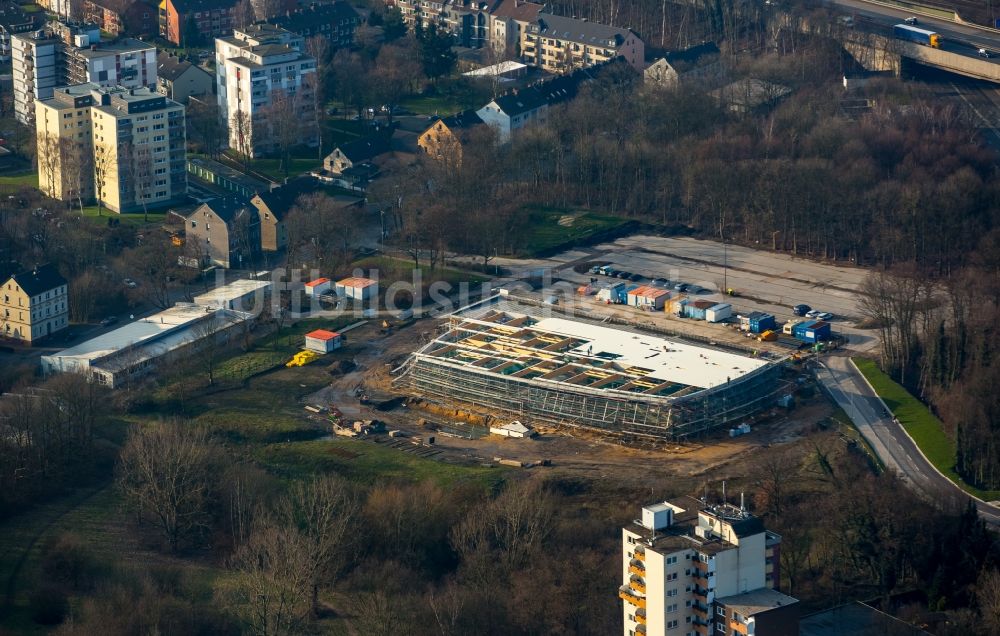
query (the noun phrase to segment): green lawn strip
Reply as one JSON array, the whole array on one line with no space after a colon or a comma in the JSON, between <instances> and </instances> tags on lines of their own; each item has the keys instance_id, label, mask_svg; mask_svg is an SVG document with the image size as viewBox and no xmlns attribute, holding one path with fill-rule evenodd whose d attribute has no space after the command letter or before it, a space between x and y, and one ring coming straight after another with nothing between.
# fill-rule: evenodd
<instances>
[{"instance_id":1,"label":"green lawn strip","mask_svg":"<svg viewBox=\"0 0 1000 636\"><path fill-rule=\"evenodd\" d=\"M335 438L331 439L266 445L255 450L255 455L262 464L276 472L290 478L306 478L319 473L334 472L354 481L370 484L385 478L406 480L415 482L433 480L444 486L461 481L471 481L486 486L493 484L500 480L505 469L499 467L463 466L425 458L366 441Z\"/></svg>"},{"instance_id":2,"label":"green lawn strip","mask_svg":"<svg viewBox=\"0 0 1000 636\"><path fill-rule=\"evenodd\" d=\"M0 175L0 186L17 187L25 187L38 188L38 172L27 173L14 175Z\"/></svg>"},{"instance_id":3,"label":"green lawn strip","mask_svg":"<svg viewBox=\"0 0 1000 636\"><path fill-rule=\"evenodd\" d=\"M530 256L545 252L571 242L583 240L598 233L610 230L625 224L626 220L612 215L586 211L576 211L558 208L530 208L528 226L524 231L525 240L521 248L522 255ZM559 222L565 218L565 225Z\"/></svg>"},{"instance_id":4,"label":"green lawn strip","mask_svg":"<svg viewBox=\"0 0 1000 636\"><path fill-rule=\"evenodd\" d=\"M82 216L90 222L100 224L106 224L109 218L115 219L124 224L136 226L147 224L162 224L166 218L166 210L161 209L157 210L151 210L145 214L141 212L120 214L109 210L106 208L99 209L97 205L84 206ZM74 207L70 210L70 214L80 214L80 210Z\"/></svg>"},{"instance_id":5,"label":"green lawn strip","mask_svg":"<svg viewBox=\"0 0 1000 636\"><path fill-rule=\"evenodd\" d=\"M887 375L880 370L875 362L869 359L854 357L853 361L917 445L926 458L942 473L967 492L987 501L1000 498L1000 491L984 491L966 483L955 470L956 446L944 431L941 421L923 404Z\"/></svg>"},{"instance_id":6,"label":"green lawn strip","mask_svg":"<svg viewBox=\"0 0 1000 636\"><path fill-rule=\"evenodd\" d=\"M293 156L290 161L290 167L287 176L291 177L301 174L320 167L323 162L318 158L316 149L309 149L306 155ZM281 160L274 158L253 159L250 165L251 169L263 174L280 183L287 177L281 165Z\"/></svg>"},{"instance_id":7,"label":"green lawn strip","mask_svg":"<svg viewBox=\"0 0 1000 636\"><path fill-rule=\"evenodd\" d=\"M463 110L462 105L459 101L449 96L441 95L434 96L415 96L404 98L400 104L403 108L412 112L418 115L437 115L441 117L445 117Z\"/></svg>"},{"instance_id":8,"label":"green lawn strip","mask_svg":"<svg viewBox=\"0 0 1000 636\"><path fill-rule=\"evenodd\" d=\"M385 256L370 256L355 261L351 264L351 268L361 269L366 277L372 269L377 271L380 284L384 288L397 281L410 282L414 280L413 273L416 268L412 260ZM480 283L489 280L487 277L462 270L440 267L434 270L429 270L421 265L421 275L424 283L443 281L455 286L461 282Z\"/></svg>"}]
</instances>

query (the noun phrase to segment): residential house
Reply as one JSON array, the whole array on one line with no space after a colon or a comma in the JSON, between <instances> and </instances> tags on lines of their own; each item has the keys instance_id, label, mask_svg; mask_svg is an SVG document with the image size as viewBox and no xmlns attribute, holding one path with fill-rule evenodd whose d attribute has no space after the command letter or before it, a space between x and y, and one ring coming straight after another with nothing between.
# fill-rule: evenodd
<instances>
[{"instance_id":1,"label":"residential house","mask_svg":"<svg viewBox=\"0 0 1000 636\"><path fill-rule=\"evenodd\" d=\"M0 336L30 343L67 327L69 314L68 303L67 282L53 265L44 265L39 267L13 275L4 282L0 294Z\"/></svg>"},{"instance_id":2,"label":"residential house","mask_svg":"<svg viewBox=\"0 0 1000 636\"><path fill-rule=\"evenodd\" d=\"M323 166L326 171L335 175L341 175L347 169L359 167L363 164L370 163L373 159L390 151L389 142L383 137L370 137L348 142L337 147L324 159Z\"/></svg>"},{"instance_id":3,"label":"residential house","mask_svg":"<svg viewBox=\"0 0 1000 636\"><path fill-rule=\"evenodd\" d=\"M695 83L704 85L715 84L723 75L719 49L713 42L708 42L681 51L671 52L653 61L644 71L644 83L648 86L671 89L676 88L682 83L689 84Z\"/></svg>"},{"instance_id":4,"label":"residential house","mask_svg":"<svg viewBox=\"0 0 1000 636\"><path fill-rule=\"evenodd\" d=\"M277 149L277 140L273 132L276 117L294 117L302 127L298 137L299 143L314 147L319 144L319 130L314 96L316 71L316 59L304 53L305 41L302 36L272 25L258 24L247 28L234 30L232 36L216 38L216 84L219 109L227 128L230 147L255 158ZM280 103L284 103L279 112L274 109Z\"/></svg>"},{"instance_id":5,"label":"residential house","mask_svg":"<svg viewBox=\"0 0 1000 636\"><path fill-rule=\"evenodd\" d=\"M287 247L287 230L284 222L288 212L293 207L300 196L318 191L320 185L312 178L299 178L291 180L286 184L272 189L260 191L250 199L251 204L258 210L259 218L262 250L272 252L281 250Z\"/></svg>"},{"instance_id":6,"label":"residential house","mask_svg":"<svg viewBox=\"0 0 1000 636\"><path fill-rule=\"evenodd\" d=\"M192 251L191 255L203 263L210 263L221 267L238 269L254 267L259 260L261 249L261 224L257 209L242 197L224 197L202 204L187 216L185 223L187 244Z\"/></svg>"},{"instance_id":7,"label":"residential house","mask_svg":"<svg viewBox=\"0 0 1000 636\"><path fill-rule=\"evenodd\" d=\"M230 34L237 25L237 16L240 0L161 0L158 9L159 35L177 46L189 46L209 41L213 38Z\"/></svg>"},{"instance_id":8,"label":"residential house","mask_svg":"<svg viewBox=\"0 0 1000 636\"><path fill-rule=\"evenodd\" d=\"M529 24L521 34L520 53L522 60L554 73L567 73L579 68L583 68L606 62L616 57L622 57L634 68L639 71L644 70L644 42L630 29L614 27L587 21L542 13L535 21Z\"/></svg>"},{"instance_id":9,"label":"residential house","mask_svg":"<svg viewBox=\"0 0 1000 636\"><path fill-rule=\"evenodd\" d=\"M44 15L39 12L29 13L22 10L21 6L10 0L0 0L0 62L11 62L11 36L15 34L32 32L40 27L44 21Z\"/></svg>"},{"instance_id":10,"label":"residential house","mask_svg":"<svg viewBox=\"0 0 1000 636\"><path fill-rule=\"evenodd\" d=\"M461 164L463 147L467 143L474 132L485 128L485 123L474 110L469 110L435 121L419 136L417 143L419 148L429 157L455 167Z\"/></svg>"},{"instance_id":11,"label":"residential house","mask_svg":"<svg viewBox=\"0 0 1000 636\"><path fill-rule=\"evenodd\" d=\"M193 96L210 95L214 88L214 76L202 68L167 51L161 51L157 57L158 66L157 71L158 82L156 91L179 103L187 103L188 97Z\"/></svg>"},{"instance_id":12,"label":"residential house","mask_svg":"<svg viewBox=\"0 0 1000 636\"><path fill-rule=\"evenodd\" d=\"M93 83L85 83L55 89L52 98L36 101L36 133L40 188L46 195L59 200L94 196L113 212L131 212L165 205L186 196L187 184L185 168L186 142L184 106L148 89L105 88Z\"/></svg>"},{"instance_id":13,"label":"residential house","mask_svg":"<svg viewBox=\"0 0 1000 636\"><path fill-rule=\"evenodd\" d=\"M271 18L270 23L307 38L317 35L323 35L334 49L348 47L353 44L355 31L362 21L361 16L349 3L341 0L326 4L313 3L308 6Z\"/></svg>"},{"instance_id":14,"label":"residential house","mask_svg":"<svg viewBox=\"0 0 1000 636\"><path fill-rule=\"evenodd\" d=\"M82 7L83 21L98 25L105 32L114 36L127 35L135 37L140 36L152 35L158 33L157 18L157 7L142 0L83 0Z\"/></svg>"},{"instance_id":15,"label":"residential house","mask_svg":"<svg viewBox=\"0 0 1000 636\"><path fill-rule=\"evenodd\" d=\"M35 100L50 98L55 87L93 82L103 87L123 87L127 89L156 86L156 45L125 37L113 42L101 42L100 29L94 25L71 25L50 21L41 32L17 34L12 37L12 66L14 78L14 109L17 120L27 125L34 126Z\"/></svg>"},{"instance_id":16,"label":"residential house","mask_svg":"<svg viewBox=\"0 0 1000 636\"><path fill-rule=\"evenodd\" d=\"M501 0L493 9L490 15L490 25L489 40L495 51L508 53L514 57L520 57L522 36L526 32L528 25L535 22L544 8L543 4L518 0Z\"/></svg>"}]
</instances>

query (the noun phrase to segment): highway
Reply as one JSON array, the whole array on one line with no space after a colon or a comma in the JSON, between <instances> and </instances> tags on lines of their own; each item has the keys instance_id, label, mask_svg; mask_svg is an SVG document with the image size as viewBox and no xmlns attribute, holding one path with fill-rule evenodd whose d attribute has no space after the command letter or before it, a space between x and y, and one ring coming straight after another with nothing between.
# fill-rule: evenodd
<instances>
[{"instance_id":1,"label":"highway","mask_svg":"<svg viewBox=\"0 0 1000 636\"><path fill-rule=\"evenodd\" d=\"M886 468L895 472L905 483L930 502L943 507L950 507L967 499L971 496L940 473L924 457L906 432L893 420L884 404L870 388L865 380L846 356L830 356L817 364L816 377L837 403L848 415L882 461ZM1000 506L975 499L980 515L987 523L1000 528Z\"/></svg>"},{"instance_id":2,"label":"highway","mask_svg":"<svg viewBox=\"0 0 1000 636\"><path fill-rule=\"evenodd\" d=\"M990 63L1000 64L1000 34L992 30L974 25L960 24L940 18L916 14L905 9L858 0L826 0L826 5L846 13L889 29L895 24L899 24L909 17L917 17L919 23L915 26L940 33L944 41L940 49L971 56L978 56L977 49L984 48L991 53Z\"/></svg>"}]
</instances>

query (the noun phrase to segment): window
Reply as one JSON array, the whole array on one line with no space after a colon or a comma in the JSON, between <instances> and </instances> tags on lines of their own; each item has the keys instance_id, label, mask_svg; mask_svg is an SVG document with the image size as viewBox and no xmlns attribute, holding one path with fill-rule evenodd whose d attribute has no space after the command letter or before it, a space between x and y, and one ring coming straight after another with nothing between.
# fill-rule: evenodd
<instances>
[{"instance_id":1,"label":"window","mask_svg":"<svg viewBox=\"0 0 1000 636\"><path fill-rule=\"evenodd\" d=\"M666 610L668 614L669 613L676 612L678 608L678 604L675 603L673 604L668 605Z\"/></svg>"},{"instance_id":2,"label":"window","mask_svg":"<svg viewBox=\"0 0 1000 636\"><path fill-rule=\"evenodd\" d=\"M669 621L668 621L666 626L668 630L671 629L676 629L678 626L678 621L676 620L671 620Z\"/></svg>"},{"instance_id":3,"label":"window","mask_svg":"<svg viewBox=\"0 0 1000 636\"><path fill-rule=\"evenodd\" d=\"M192 228L196 228L197 226L197 222L195 221L191 221L191 226Z\"/></svg>"},{"instance_id":4,"label":"window","mask_svg":"<svg viewBox=\"0 0 1000 636\"><path fill-rule=\"evenodd\" d=\"M671 581L676 580L678 577L678 573L674 572L667 575L666 580Z\"/></svg>"},{"instance_id":5,"label":"window","mask_svg":"<svg viewBox=\"0 0 1000 636\"><path fill-rule=\"evenodd\" d=\"M719 616L725 617L726 614L725 609L723 606L717 606L716 609L716 614Z\"/></svg>"},{"instance_id":6,"label":"window","mask_svg":"<svg viewBox=\"0 0 1000 636\"><path fill-rule=\"evenodd\" d=\"M675 556L671 556L666 559L666 563L669 564L673 564L677 563L678 558L675 554Z\"/></svg>"},{"instance_id":7,"label":"window","mask_svg":"<svg viewBox=\"0 0 1000 636\"><path fill-rule=\"evenodd\" d=\"M677 596L678 592L679 591L675 588L674 588L667 591L666 594L667 597L673 597Z\"/></svg>"}]
</instances>

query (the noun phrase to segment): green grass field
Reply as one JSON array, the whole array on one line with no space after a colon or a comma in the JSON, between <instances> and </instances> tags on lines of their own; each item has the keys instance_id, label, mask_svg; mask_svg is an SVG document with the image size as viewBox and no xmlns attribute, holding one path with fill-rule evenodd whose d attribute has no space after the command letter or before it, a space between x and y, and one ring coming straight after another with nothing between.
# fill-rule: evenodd
<instances>
[{"instance_id":1,"label":"green grass field","mask_svg":"<svg viewBox=\"0 0 1000 636\"><path fill-rule=\"evenodd\" d=\"M350 265L351 269L359 268L365 271L366 275L371 270L376 270L382 287L387 287L396 281L410 282L414 280L413 273L416 268L412 260L385 256L370 256L355 261ZM486 281L487 277L457 269L441 267L431 271L422 265L421 274L424 283L442 281L454 286L462 282L477 284Z\"/></svg>"},{"instance_id":2,"label":"green grass field","mask_svg":"<svg viewBox=\"0 0 1000 636\"><path fill-rule=\"evenodd\" d=\"M38 188L38 176L37 172L12 175L0 175L0 187L14 188L25 187Z\"/></svg>"},{"instance_id":3,"label":"green grass field","mask_svg":"<svg viewBox=\"0 0 1000 636\"><path fill-rule=\"evenodd\" d=\"M521 256L533 256L549 252L562 246L585 240L596 234L608 231L623 225L628 221L615 216L593 212L551 208L531 208L528 227L524 232L525 239L521 247Z\"/></svg>"},{"instance_id":4,"label":"green grass field","mask_svg":"<svg viewBox=\"0 0 1000 636\"><path fill-rule=\"evenodd\" d=\"M99 210L97 205L92 205L83 207L83 217L89 222L101 225L107 224L107 219L112 218L125 225L138 226L146 224L162 224L166 218L166 211L162 209L156 210L150 210L145 216L142 212L119 214L104 208ZM71 214L79 214L80 210L75 208L71 210Z\"/></svg>"},{"instance_id":5,"label":"green grass field","mask_svg":"<svg viewBox=\"0 0 1000 636\"><path fill-rule=\"evenodd\" d=\"M852 360L927 458L937 469L966 491L984 500L992 500L1000 498L1000 491L984 491L965 483L955 470L956 446L944 431L942 422L922 403L878 368L877 364L872 360L854 357Z\"/></svg>"},{"instance_id":6,"label":"green grass field","mask_svg":"<svg viewBox=\"0 0 1000 636\"><path fill-rule=\"evenodd\" d=\"M280 474L295 478L304 478L317 473L334 472L359 483L372 483L386 479L396 479L416 482L430 480L446 485L462 481L471 481L486 487L500 480L505 470L499 467L471 466L461 466L428 459L365 441L360 441L347 438L336 438L303 442L281 443L262 446L254 455L261 463Z\"/></svg>"}]
</instances>

